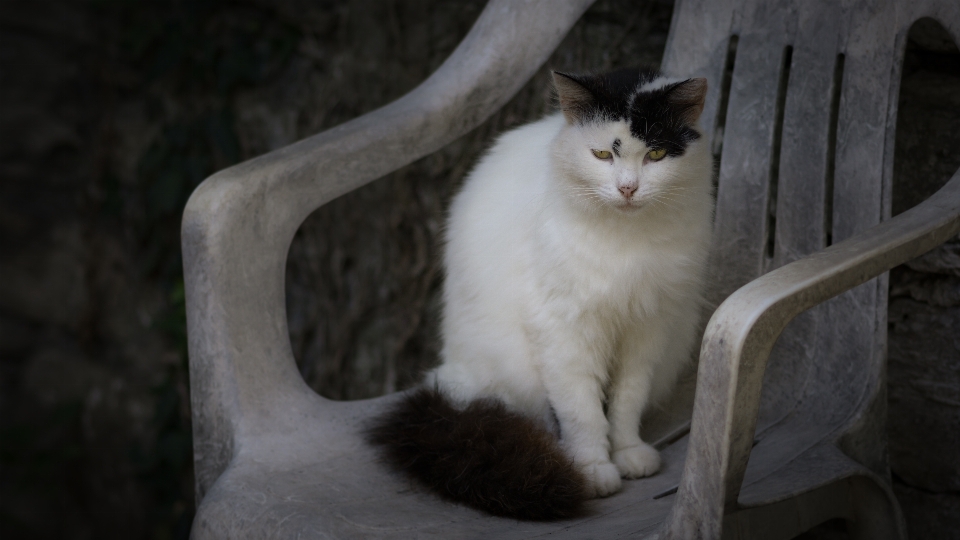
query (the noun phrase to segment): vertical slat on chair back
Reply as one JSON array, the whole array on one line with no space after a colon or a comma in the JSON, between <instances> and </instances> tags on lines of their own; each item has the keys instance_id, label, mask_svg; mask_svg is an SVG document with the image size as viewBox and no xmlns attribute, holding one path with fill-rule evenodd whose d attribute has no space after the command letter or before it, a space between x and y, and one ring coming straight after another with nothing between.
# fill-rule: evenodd
<instances>
[{"instance_id":1,"label":"vertical slat on chair back","mask_svg":"<svg viewBox=\"0 0 960 540\"><path fill-rule=\"evenodd\" d=\"M906 28L901 31L896 2L851 2L842 6L841 33L842 71L837 77L840 88L836 126L835 155L831 190L828 194L826 240L836 243L873 226L889 216L892 157L899 77ZM815 348L805 391L795 396L799 403L794 414L802 417L809 430L835 437L856 436L859 431L883 431L884 416L878 413L886 408L882 391L885 357L887 290L887 277L883 275L825 303L814 312ZM886 474L885 449L882 444L854 445L846 449L852 456L881 474Z\"/></svg>"},{"instance_id":2,"label":"vertical slat on chair back","mask_svg":"<svg viewBox=\"0 0 960 540\"><path fill-rule=\"evenodd\" d=\"M802 3L797 6L795 32L791 40L790 60L783 98L783 114L775 198L767 207L774 210L767 218L767 241L773 248L765 260L768 270L793 261L827 247L831 218L834 153L839 94L843 63L839 50L841 11L839 3ZM767 372L770 389L764 393L763 413L758 426L769 425L788 413L798 400L817 355L818 332L823 308L817 307L797 318L782 335Z\"/></svg>"}]
</instances>

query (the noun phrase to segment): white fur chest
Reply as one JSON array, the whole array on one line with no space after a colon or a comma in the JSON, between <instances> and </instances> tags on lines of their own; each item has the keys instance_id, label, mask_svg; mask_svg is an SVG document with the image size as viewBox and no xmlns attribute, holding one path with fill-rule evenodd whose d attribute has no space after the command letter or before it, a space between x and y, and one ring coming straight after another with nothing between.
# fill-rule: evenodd
<instances>
[{"instance_id":1,"label":"white fur chest","mask_svg":"<svg viewBox=\"0 0 960 540\"><path fill-rule=\"evenodd\" d=\"M642 220L602 222L598 220L591 223L562 217L544 220L533 239L531 281L546 309L569 321L598 318L615 327L654 316L677 300L699 291L702 242L697 238L680 238ZM704 231L694 236L704 236Z\"/></svg>"}]
</instances>

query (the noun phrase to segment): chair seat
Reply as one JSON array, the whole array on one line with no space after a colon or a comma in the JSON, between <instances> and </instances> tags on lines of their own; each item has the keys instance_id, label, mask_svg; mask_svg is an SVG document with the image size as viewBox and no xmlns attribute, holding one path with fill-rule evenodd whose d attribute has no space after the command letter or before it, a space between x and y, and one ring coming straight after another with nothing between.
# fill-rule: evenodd
<instances>
[{"instance_id":1,"label":"chair seat","mask_svg":"<svg viewBox=\"0 0 960 540\"><path fill-rule=\"evenodd\" d=\"M641 538L654 534L672 507L687 451L688 435L662 449L663 469L650 478L624 481L623 490L611 497L590 501L583 518L552 522L526 522L490 516L470 508L445 501L412 480L390 469L378 459L377 450L364 441L362 431L367 420L401 397L402 393L369 400L339 403L316 397L305 411L298 411L290 423L298 429L257 438L262 444L245 447L204 498L197 515L193 533L194 540L206 538L372 538L412 538L423 539L480 538L515 539L548 536L552 538ZM831 497L846 496L850 489L816 491L816 486L828 488L841 479L860 477L871 481L872 489L882 489L869 470L842 454L833 444L826 442L800 449L787 436L795 431L788 421L765 436L752 452L740 501L752 529L766 522L778 532L800 531L831 517L840 517L844 506L831 504ZM806 491L826 504L819 514L811 514L809 503L801 508L790 498ZM735 530L740 521L732 519L729 524ZM767 519L758 519L757 512L763 512Z\"/></svg>"},{"instance_id":2,"label":"chair seat","mask_svg":"<svg viewBox=\"0 0 960 540\"><path fill-rule=\"evenodd\" d=\"M557 538L641 537L655 532L673 503L673 493L653 499L677 486L686 452L687 436L662 450L663 469L651 478L624 481L624 490L610 497L588 502L587 513L579 519L553 522L525 522L504 518L493 518L474 509L445 501L379 461L376 450L362 439L363 422L403 394L396 394L379 399L351 402L330 402L317 397L316 410L306 412L299 422L300 429L287 435L267 437L264 444L241 450L235 461L205 496L197 514L193 532L194 540L209 538L440 538L534 538L542 535Z\"/></svg>"}]
</instances>

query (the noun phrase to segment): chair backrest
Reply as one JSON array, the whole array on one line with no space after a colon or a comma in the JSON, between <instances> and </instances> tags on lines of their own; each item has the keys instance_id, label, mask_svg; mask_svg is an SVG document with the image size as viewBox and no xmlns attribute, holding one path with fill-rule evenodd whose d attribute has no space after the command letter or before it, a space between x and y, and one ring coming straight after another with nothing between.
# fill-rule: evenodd
<instances>
[{"instance_id":1,"label":"chair backrest","mask_svg":"<svg viewBox=\"0 0 960 540\"><path fill-rule=\"evenodd\" d=\"M907 34L915 20L929 16L942 24L956 41L960 41L960 3L955 1L767 0L682 0L677 3L663 65L664 72L679 76L700 75L719 83L711 87L703 119L713 138L719 164L715 229L715 252L712 300L719 303L733 291L759 275L845 239L889 217L898 90ZM765 373L757 436L800 454L819 441L835 442L853 458L882 475L888 475L884 439L887 278L885 274L797 317L780 336ZM763 477L781 463L767 463L753 454L744 480Z\"/></svg>"}]
</instances>

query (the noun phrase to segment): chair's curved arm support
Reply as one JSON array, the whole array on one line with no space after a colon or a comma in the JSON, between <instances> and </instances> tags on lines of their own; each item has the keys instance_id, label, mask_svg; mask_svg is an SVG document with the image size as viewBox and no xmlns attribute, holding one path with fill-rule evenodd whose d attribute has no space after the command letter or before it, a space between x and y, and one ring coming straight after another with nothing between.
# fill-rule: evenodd
<instances>
[{"instance_id":1,"label":"chair's curved arm support","mask_svg":"<svg viewBox=\"0 0 960 540\"><path fill-rule=\"evenodd\" d=\"M436 150L476 126L505 103L539 68L593 0L533 0L522 2L491 0L461 44L440 68L416 89L389 105L327 131L212 175L194 191L183 213L182 230L196 469L199 496L203 494L225 467L243 436L291 428L285 418L317 403L297 371L290 346L285 309L284 278L287 253L294 234L308 214L326 202Z\"/></svg>"},{"instance_id":2,"label":"chair's curved arm support","mask_svg":"<svg viewBox=\"0 0 960 540\"><path fill-rule=\"evenodd\" d=\"M665 524L662 539L720 538L724 512L735 508L753 441L759 409L762 381L769 354L782 330L797 315L939 245L960 231L960 174L958 170L950 182L929 199L912 209L838 244L761 276L736 291L718 308L708 323L701 349L689 449L675 504Z\"/></svg>"}]
</instances>

